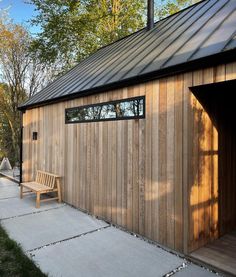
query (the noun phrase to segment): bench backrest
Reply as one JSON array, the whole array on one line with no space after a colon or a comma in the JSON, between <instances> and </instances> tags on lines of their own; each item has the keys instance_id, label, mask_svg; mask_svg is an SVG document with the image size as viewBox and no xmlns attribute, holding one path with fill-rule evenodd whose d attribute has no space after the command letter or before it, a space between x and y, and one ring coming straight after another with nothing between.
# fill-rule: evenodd
<instances>
[{"instance_id":1,"label":"bench backrest","mask_svg":"<svg viewBox=\"0 0 236 277\"><path fill-rule=\"evenodd\" d=\"M38 169L36 176L36 182L44 185L47 186L52 189L54 188L56 182L56 178L59 176L46 172L40 171Z\"/></svg>"}]
</instances>

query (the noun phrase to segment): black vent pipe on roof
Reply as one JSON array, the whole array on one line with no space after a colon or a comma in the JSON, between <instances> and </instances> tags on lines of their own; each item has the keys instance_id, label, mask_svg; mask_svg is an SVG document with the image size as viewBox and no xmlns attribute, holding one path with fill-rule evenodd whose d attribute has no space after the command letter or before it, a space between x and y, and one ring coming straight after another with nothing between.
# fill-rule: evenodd
<instances>
[{"instance_id":1,"label":"black vent pipe on roof","mask_svg":"<svg viewBox=\"0 0 236 277\"><path fill-rule=\"evenodd\" d=\"M147 30L151 30L154 26L154 0L146 0L148 1L147 10Z\"/></svg>"}]
</instances>

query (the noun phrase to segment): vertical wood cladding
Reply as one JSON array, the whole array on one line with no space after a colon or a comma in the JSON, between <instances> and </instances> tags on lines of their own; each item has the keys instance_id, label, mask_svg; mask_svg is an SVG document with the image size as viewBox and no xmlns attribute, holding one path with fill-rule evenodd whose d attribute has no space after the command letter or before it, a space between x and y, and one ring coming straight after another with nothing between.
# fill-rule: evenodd
<instances>
[{"instance_id":1,"label":"vertical wood cladding","mask_svg":"<svg viewBox=\"0 0 236 277\"><path fill-rule=\"evenodd\" d=\"M28 181L34 179L36 169L47 171L63 176L63 200L71 204L147 237L178 251L183 252L192 251L218 235L218 155L210 155L218 149L218 133L206 111L189 89L192 86L223 81L229 79L236 79L236 62L208 69L191 72L130 87L28 110L24 113L23 120L24 129L23 136L23 180ZM146 96L146 119L141 119L73 124L65 124L65 109L78 106L128 98L136 96ZM33 131L38 132L38 141L32 141L32 135Z\"/></svg>"}]
</instances>

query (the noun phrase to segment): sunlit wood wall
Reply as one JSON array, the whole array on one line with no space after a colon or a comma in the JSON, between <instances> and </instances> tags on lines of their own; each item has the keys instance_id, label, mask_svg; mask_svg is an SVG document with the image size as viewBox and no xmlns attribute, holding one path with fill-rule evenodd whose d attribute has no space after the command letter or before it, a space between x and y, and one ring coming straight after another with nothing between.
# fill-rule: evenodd
<instances>
[{"instance_id":1,"label":"sunlit wood wall","mask_svg":"<svg viewBox=\"0 0 236 277\"><path fill-rule=\"evenodd\" d=\"M218 185L217 178L218 170L218 156L211 153L217 152L218 142L217 131L201 105L188 88L197 85L223 81L229 79L236 79L236 63L229 64L161 79L130 87L28 110L23 115L23 181L34 180L36 168L62 175L63 195L64 201L124 227L129 230L145 236L173 249L183 252L191 251L204 244L212 238L218 236ZM65 125L65 108L133 97L140 95L146 95L146 119L74 124ZM34 131L38 131L38 141L32 141L32 135Z\"/></svg>"}]
</instances>

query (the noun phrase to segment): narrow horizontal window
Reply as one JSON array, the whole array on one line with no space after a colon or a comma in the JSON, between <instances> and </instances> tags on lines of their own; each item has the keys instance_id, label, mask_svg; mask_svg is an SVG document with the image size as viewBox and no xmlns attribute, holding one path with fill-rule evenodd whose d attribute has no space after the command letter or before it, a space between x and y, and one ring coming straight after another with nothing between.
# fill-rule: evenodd
<instances>
[{"instance_id":1,"label":"narrow horizontal window","mask_svg":"<svg viewBox=\"0 0 236 277\"><path fill-rule=\"evenodd\" d=\"M110 102L96 104L71 108L65 110L65 122L68 123L92 122L97 121L119 120L145 118L145 100L144 96L140 97L131 98L123 100L119 100Z\"/></svg>"}]
</instances>

